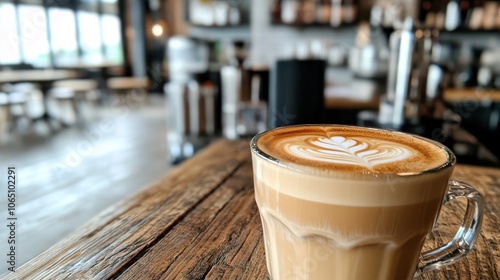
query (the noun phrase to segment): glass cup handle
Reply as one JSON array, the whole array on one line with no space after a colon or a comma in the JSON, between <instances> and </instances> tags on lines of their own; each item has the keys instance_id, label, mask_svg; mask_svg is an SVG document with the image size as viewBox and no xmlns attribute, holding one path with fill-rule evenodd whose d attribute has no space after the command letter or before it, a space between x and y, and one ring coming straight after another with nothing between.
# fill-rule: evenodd
<instances>
[{"instance_id":1,"label":"glass cup handle","mask_svg":"<svg viewBox=\"0 0 500 280\"><path fill-rule=\"evenodd\" d=\"M479 235L484 209L484 200L481 194L473 187L466 183L458 181L450 180L448 184L449 188L445 199L444 204L456 198L467 198L467 204L464 219L455 236L450 242L440 247L423 253L420 258L415 277L453 263L466 255L473 247Z\"/></svg>"}]
</instances>

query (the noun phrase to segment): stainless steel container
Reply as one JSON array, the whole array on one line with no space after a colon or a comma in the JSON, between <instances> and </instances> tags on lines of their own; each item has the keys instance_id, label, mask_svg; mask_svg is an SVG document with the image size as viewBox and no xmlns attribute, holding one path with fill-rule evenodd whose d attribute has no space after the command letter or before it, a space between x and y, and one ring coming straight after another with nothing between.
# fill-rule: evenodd
<instances>
[{"instance_id":1,"label":"stainless steel container","mask_svg":"<svg viewBox=\"0 0 500 280\"><path fill-rule=\"evenodd\" d=\"M213 85L209 84L200 85L194 79L186 83L180 82L171 82L165 85L164 90L167 97L168 125L167 140L170 161L177 162L189 157L193 155L197 150L205 145L216 135L215 122L216 98L216 91Z\"/></svg>"},{"instance_id":2,"label":"stainless steel container","mask_svg":"<svg viewBox=\"0 0 500 280\"><path fill-rule=\"evenodd\" d=\"M261 100L259 94L261 81L260 76L254 75L249 86L247 72L240 67L234 66L225 66L221 69L222 87L222 114L223 136L229 139L236 139L242 137L252 136L266 129L267 117L267 103Z\"/></svg>"}]
</instances>

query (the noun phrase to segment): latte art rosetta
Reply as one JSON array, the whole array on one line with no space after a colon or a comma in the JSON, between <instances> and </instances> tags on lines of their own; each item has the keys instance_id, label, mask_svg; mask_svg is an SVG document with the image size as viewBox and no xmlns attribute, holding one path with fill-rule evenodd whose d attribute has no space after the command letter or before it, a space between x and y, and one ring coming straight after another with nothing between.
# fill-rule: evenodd
<instances>
[{"instance_id":1,"label":"latte art rosetta","mask_svg":"<svg viewBox=\"0 0 500 280\"><path fill-rule=\"evenodd\" d=\"M403 160L411 156L411 151L404 146L394 142L380 140L352 138L348 138L341 136L335 136L331 137L307 137L304 143L298 143L294 142L286 144L285 148L290 154L300 158L316 161L348 165L356 165L365 167L371 169L376 166L382 164L392 163Z\"/></svg>"}]
</instances>

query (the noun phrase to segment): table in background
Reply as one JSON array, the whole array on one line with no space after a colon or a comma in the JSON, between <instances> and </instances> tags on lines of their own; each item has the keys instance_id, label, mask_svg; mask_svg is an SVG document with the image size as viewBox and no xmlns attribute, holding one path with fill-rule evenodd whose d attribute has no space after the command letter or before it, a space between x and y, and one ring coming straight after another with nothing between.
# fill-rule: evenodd
<instances>
[{"instance_id":1,"label":"table in background","mask_svg":"<svg viewBox=\"0 0 500 280\"><path fill-rule=\"evenodd\" d=\"M49 91L55 81L67 79L71 79L79 77L80 75L77 71L67 70L41 69L36 69L32 70L10 70L0 71L0 84L5 83L17 83L24 82L35 83L39 85L41 90L44 97L44 115L40 119L48 120L50 116L47 111L48 105L47 107L48 93Z\"/></svg>"},{"instance_id":2,"label":"table in background","mask_svg":"<svg viewBox=\"0 0 500 280\"><path fill-rule=\"evenodd\" d=\"M98 83L100 90L106 90L106 80L108 77L108 70L116 68L123 68L123 64L118 64L114 62L103 60L105 61L78 61L73 63L63 64L58 65L58 68L74 70L85 71L90 74L90 78L95 79Z\"/></svg>"},{"instance_id":3,"label":"table in background","mask_svg":"<svg viewBox=\"0 0 500 280\"><path fill-rule=\"evenodd\" d=\"M43 83L47 82L50 83L57 80L75 78L79 76L78 72L69 70L38 69L34 70L6 70L0 71L0 84L3 83L31 82L36 83Z\"/></svg>"},{"instance_id":4,"label":"table in background","mask_svg":"<svg viewBox=\"0 0 500 280\"><path fill-rule=\"evenodd\" d=\"M266 267L261 224L254 198L252 171L248 141L220 140L185 162L160 181L134 196L111 207L67 238L21 267L4 279L214 279L266 279ZM457 165L453 178L466 181L472 184L486 197L486 207L482 232L475 247L466 258L448 267L423 275L418 279L500 279L500 236L498 232L500 225L500 169ZM439 220L441 232L431 234L426 244L427 249L451 240L463 215L463 204L451 203L445 207Z\"/></svg>"}]
</instances>

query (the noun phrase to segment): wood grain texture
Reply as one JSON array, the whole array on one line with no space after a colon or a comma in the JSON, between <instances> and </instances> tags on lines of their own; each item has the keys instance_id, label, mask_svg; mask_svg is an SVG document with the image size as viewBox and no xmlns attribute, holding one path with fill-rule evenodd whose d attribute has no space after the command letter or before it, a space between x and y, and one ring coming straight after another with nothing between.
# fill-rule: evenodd
<instances>
[{"instance_id":1,"label":"wood grain texture","mask_svg":"<svg viewBox=\"0 0 500 280\"><path fill-rule=\"evenodd\" d=\"M250 279L263 279L265 275L265 267L261 265L265 260L261 235L260 218L253 197L252 171L250 164L245 164L219 188L170 231L167 235L142 257L122 274L117 278L122 279L140 279L146 270L150 279L238 279L238 275L244 275Z\"/></svg>"},{"instance_id":2,"label":"wood grain texture","mask_svg":"<svg viewBox=\"0 0 500 280\"><path fill-rule=\"evenodd\" d=\"M5 279L264 279L267 275L261 225L253 193L252 170L247 141L232 142L225 140L220 140L181 166L161 181L151 186L132 198L110 208L74 234L20 268L16 273L8 275ZM476 246L467 257L452 265L422 276L418 279L499 279L500 263L499 239L500 187L500 170L458 165L452 178L465 181L475 186L485 197L487 203L482 232ZM439 229L430 235L425 247L429 249L451 240L463 215L464 204L459 201L445 206L439 220Z\"/></svg>"},{"instance_id":3,"label":"wood grain texture","mask_svg":"<svg viewBox=\"0 0 500 280\"><path fill-rule=\"evenodd\" d=\"M486 204L481 233L474 248L467 256L456 263L436 271L423 275L418 279L434 279L438 280L445 279L500 279L500 221L499 217L500 211L500 170L498 169L458 165L455 169L452 179L460 180L469 183L482 193L486 201ZM451 240L459 227L465 211L465 205L464 201L455 201L444 206L438 220L438 230L431 233L425 245L424 249L431 249L443 244Z\"/></svg>"},{"instance_id":4,"label":"wood grain texture","mask_svg":"<svg viewBox=\"0 0 500 280\"><path fill-rule=\"evenodd\" d=\"M27 263L14 273L8 275L5 279L101 279L112 276L164 236L174 225L196 205L214 190L248 158L248 143L241 143L237 145L231 145L227 142L220 142L204 151L197 157L187 161L180 168L176 169L161 181L128 200L113 206L101 214L77 232Z\"/></svg>"}]
</instances>

